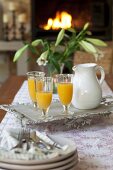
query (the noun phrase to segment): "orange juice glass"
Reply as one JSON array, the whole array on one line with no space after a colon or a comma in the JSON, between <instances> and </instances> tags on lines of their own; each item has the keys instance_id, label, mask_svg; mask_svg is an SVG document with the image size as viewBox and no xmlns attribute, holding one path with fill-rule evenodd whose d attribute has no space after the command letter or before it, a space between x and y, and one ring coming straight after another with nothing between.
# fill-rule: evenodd
<instances>
[{"instance_id":1,"label":"orange juice glass","mask_svg":"<svg viewBox=\"0 0 113 170\"><path fill-rule=\"evenodd\" d=\"M43 85L41 90L40 91L38 90L36 94L37 103L38 107L42 110L42 116L47 117L47 114L49 110L50 105L52 101L53 86L53 81L52 77L44 77L43 79L43 83L42 83Z\"/></svg>"},{"instance_id":2,"label":"orange juice glass","mask_svg":"<svg viewBox=\"0 0 113 170\"><path fill-rule=\"evenodd\" d=\"M40 109L45 109L45 110L50 106L52 99L52 92L47 92L39 91L41 92L37 92L37 99L38 105Z\"/></svg>"},{"instance_id":3,"label":"orange juice glass","mask_svg":"<svg viewBox=\"0 0 113 170\"><path fill-rule=\"evenodd\" d=\"M28 81L28 89L30 97L33 103L34 107L37 107L36 96L36 88L38 90L39 88L39 92L42 88L42 81L40 81L44 78L45 74L44 72L34 71L29 72L27 73ZM37 81L38 78L38 83Z\"/></svg>"},{"instance_id":4,"label":"orange juice glass","mask_svg":"<svg viewBox=\"0 0 113 170\"><path fill-rule=\"evenodd\" d=\"M73 114L71 113L73 112L69 111L69 107L72 99L73 91L73 84L72 79L73 81L73 75L71 74L60 74L58 75L57 76L57 90L59 97L60 101L62 104L64 109L63 113L70 113Z\"/></svg>"}]
</instances>

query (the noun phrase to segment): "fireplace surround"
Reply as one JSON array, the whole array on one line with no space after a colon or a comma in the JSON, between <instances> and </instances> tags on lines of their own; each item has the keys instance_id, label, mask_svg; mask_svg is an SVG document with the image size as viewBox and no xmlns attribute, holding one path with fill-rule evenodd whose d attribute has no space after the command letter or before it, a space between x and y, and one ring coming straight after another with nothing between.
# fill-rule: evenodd
<instances>
[{"instance_id":1,"label":"fireplace surround","mask_svg":"<svg viewBox=\"0 0 113 170\"><path fill-rule=\"evenodd\" d=\"M41 0L31 0L31 14L32 18L31 22L32 26L32 39L41 38L45 37L50 39L54 39L55 35L56 36L60 29L54 29L54 30L51 28L47 30L46 31L43 27L47 22L49 18L55 18L56 14L59 12L65 11L66 12L72 16L72 27L75 27L79 33L79 31L87 21L88 22L90 23L90 30L92 33L92 37L101 38L99 39L108 40L112 40L112 0L64 0L56 0L52 1L46 0L47 1Z\"/></svg>"}]
</instances>

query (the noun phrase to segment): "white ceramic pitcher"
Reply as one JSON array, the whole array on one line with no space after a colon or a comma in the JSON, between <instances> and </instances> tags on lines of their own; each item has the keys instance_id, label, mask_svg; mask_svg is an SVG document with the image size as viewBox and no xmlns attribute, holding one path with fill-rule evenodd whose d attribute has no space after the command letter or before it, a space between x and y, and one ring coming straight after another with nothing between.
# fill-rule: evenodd
<instances>
[{"instance_id":1,"label":"white ceramic pitcher","mask_svg":"<svg viewBox=\"0 0 113 170\"><path fill-rule=\"evenodd\" d=\"M98 107L101 101L102 97L102 91L101 86L103 81L105 77L105 73L103 68L95 63L87 63L85 64L81 64L77 65L72 68L75 73L73 80L73 94L72 103L76 108L81 109L92 109ZM101 74L101 76L100 81L97 77L96 74L97 70L99 70Z\"/></svg>"}]
</instances>

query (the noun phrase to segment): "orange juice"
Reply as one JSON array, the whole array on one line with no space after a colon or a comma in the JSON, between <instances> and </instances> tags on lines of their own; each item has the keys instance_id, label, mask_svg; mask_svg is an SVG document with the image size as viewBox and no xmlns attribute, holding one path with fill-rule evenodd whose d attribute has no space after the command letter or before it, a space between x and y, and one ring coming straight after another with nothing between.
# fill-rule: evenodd
<instances>
[{"instance_id":1,"label":"orange juice","mask_svg":"<svg viewBox=\"0 0 113 170\"><path fill-rule=\"evenodd\" d=\"M36 93L35 90L36 92L35 87L35 80L33 79L28 79L28 86L29 94L33 102L36 102Z\"/></svg>"},{"instance_id":2,"label":"orange juice","mask_svg":"<svg viewBox=\"0 0 113 170\"><path fill-rule=\"evenodd\" d=\"M47 92L39 91L41 92L37 92L36 99L37 97L37 103L40 109L45 109L45 110L50 106L52 99L52 92Z\"/></svg>"},{"instance_id":3,"label":"orange juice","mask_svg":"<svg viewBox=\"0 0 113 170\"><path fill-rule=\"evenodd\" d=\"M73 84L71 83L66 83L68 82L64 83L58 83L57 88L58 93L60 100L63 105L67 105L71 103L73 91Z\"/></svg>"},{"instance_id":4,"label":"orange juice","mask_svg":"<svg viewBox=\"0 0 113 170\"><path fill-rule=\"evenodd\" d=\"M39 80L41 81L36 81L36 91L42 91L43 89L43 81Z\"/></svg>"},{"instance_id":5,"label":"orange juice","mask_svg":"<svg viewBox=\"0 0 113 170\"><path fill-rule=\"evenodd\" d=\"M41 91L43 88L43 81L36 81L36 88L35 85L35 80L33 79L28 79L28 87L30 96L33 102L36 102L36 91Z\"/></svg>"}]
</instances>

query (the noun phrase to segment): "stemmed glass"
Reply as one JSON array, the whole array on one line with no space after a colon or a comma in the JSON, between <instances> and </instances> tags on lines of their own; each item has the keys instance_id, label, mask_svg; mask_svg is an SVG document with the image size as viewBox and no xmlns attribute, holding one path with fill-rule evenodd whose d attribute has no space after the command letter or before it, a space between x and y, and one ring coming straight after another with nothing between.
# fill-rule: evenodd
<instances>
[{"instance_id":1,"label":"stemmed glass","mask_svg":"<svg viewBox=\"0 0 113 170\"><path fill-rule=\"evenodd\" d=\"M51 77L44 77L43 79L43 83L42 90L38 91L40 90L35 90L37 91L36 94L37 104L39 108L39 110L40 108L42 112L42 116L46 118L48 115L49 108L52 100L53 86L53 78Z\"/></svg>"},{"instance_id":2,"label":"stemmed glass","mask_svg":"<svg viewBox=\"0 0 113 170\"><path fill-rule=\"evenodd\" d=\"M38 90L39 89L40 90L42 85L41 84L41 83L36 84L38 83L36 83L36 79L39 79L44 78L45 74L44 72L36 71L29 71L31 72L27 72L28 84L28 88L30 97L33 103L33 106L36 107L37 107L36 94L36 85Z\"/></svg>"},{"instance_id":3,"label":"stemmed glass","mask_svg":"<svg viewBox=\"0 0 113 170\"><path fill-rule=\"evenodd\" d=\"M73 91L73 84L72 82L73 78L73 74L59 74L56 76L57 86L57 90L59 97L61 104L62 102L63 107L64 111L63 109L63 114L73 114L73 112L69 111L70 104L72 99Z\"/></svg>"}]
</instances>

